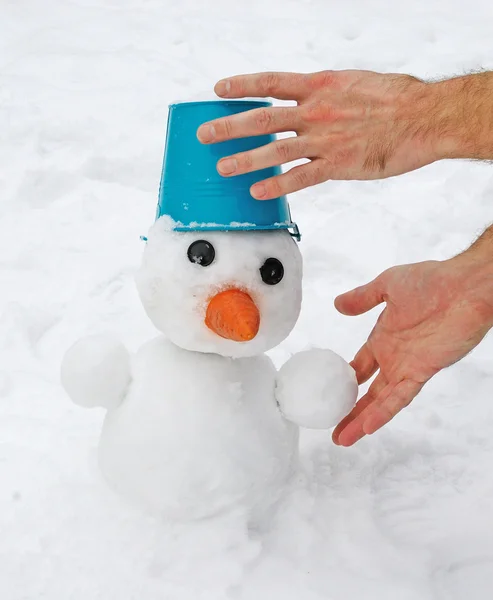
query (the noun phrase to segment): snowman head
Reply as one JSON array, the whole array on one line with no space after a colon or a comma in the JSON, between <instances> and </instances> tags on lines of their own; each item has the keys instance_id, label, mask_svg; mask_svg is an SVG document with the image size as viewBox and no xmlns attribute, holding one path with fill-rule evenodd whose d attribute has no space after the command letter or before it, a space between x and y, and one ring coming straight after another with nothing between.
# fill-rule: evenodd
<instances>
[{"instance_id":1,"label":"snowman head","mask_svg":"<svg viewBox=\"0 0 493 600\"><path fill-rule=\"evenodd\" d=\"M137 276L137 285L144 308L155 326L177 345L187 350L217 354L236 358L256 355L273 348L288 336L297 321L301 306L302 261L298 246L287 231L197 231L181 232L173 231L174 222L168 217L160 217L150 230L141 267Z\"/></svg>"}]
</instances>

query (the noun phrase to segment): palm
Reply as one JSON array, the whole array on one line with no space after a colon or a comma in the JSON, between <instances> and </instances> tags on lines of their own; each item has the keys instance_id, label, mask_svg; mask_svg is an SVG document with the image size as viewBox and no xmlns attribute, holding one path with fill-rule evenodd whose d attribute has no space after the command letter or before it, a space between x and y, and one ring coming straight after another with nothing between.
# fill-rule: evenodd
<instances>
[{"instance_id":1,"label":"palm","mask_svg":"<svg viewBox=\"0 0 493 600\"><path fill-rule=\"evenodd\" d=\"M334 442L349 446L366 434L372 433L385 424L417 395L425 383L440 370L452 364L464 356L481 341L487 330L479 307L465 291L460 271L452 260L446 263L428 262L394 268L385 273L370 284L339 297L336 302L337 308L346 314L361 314L385 300L386 306L368 340L357 354L353 362L360 384L366 381L379 370L369 389L352 412L334 431Z\"/></svg>"}]
</instances>

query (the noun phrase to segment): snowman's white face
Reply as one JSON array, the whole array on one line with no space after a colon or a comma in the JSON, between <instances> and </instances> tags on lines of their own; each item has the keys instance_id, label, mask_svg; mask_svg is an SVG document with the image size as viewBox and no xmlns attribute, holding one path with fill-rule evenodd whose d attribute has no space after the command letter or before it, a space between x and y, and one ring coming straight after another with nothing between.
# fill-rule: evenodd
<instances>
[{"instance_id":1,"label":"snowman's white face","mask_svg":"<svg viewBox=\"0 0 493 600\"><path fill-rule=\"evenodd\" d=\"M236 358L256 355L273 348L288 336L297 321L301 306L302 284L302 259L297 245L287 231L187 232L173 232L170 218L162 217L151 228L136 283L144 308L155 326L177 345L188 350L213 353Z\"/></svg>"}]
</instances>

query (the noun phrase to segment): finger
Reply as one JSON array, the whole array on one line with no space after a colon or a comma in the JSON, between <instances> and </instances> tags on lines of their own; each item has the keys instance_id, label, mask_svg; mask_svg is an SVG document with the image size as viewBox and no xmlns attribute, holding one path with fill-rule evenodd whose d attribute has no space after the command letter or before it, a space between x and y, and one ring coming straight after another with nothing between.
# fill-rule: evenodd
<instances>
[{"instance_id":1,"label":"finger","mask_svg":"<svg viewBox=\"0 0 493 600\"><path fill-rule=\"evenodd\" d=\"M385 398L378 399L365 416L365 420L363 424L363 429L366 434L372 434L385 425L399 413L404 408L409 405L421 390L424 384L409 380L403 380L394 387Z\"/></svg>"},{"instance_id":2,"label":"finger","mask_svg":"<svg viewBox=\"0 0 493 600\"><path fill-rule=\"evenodd\" d=\"M375 402L380 393L385 389L388 383L384 376L380 373L371 384L366 394L361 398L353 409L338 425L334 431L333 436L333 440L337 445L350 446L355 443L365 435L362 425L364 420L360 421L361 416L373 402Z\"/></svg>"},{"instance_id":3,"label":"finger","mask_svg":"<svg viewBox=\"0 0 493 600\"><path fill-rule=\"evenodd\" d=\"M291 131L297 131L301 123L298 107L266 107L246 111L211 121L200 126L197 132L198 139L203 143L215 143L233 139Z\"/></svg>"},{"instance_id":4,"label":"finger","mask_svg":"<svg viewBox=\"0 0 493 600\"><path fill-rule=\"evenodd\" d=\"M363 314L385 301L385 284L384 279L381 275L369 283L356 288L337 297L334 302L335 307L341 314L352 316Z\"/></svg>"},{"instance_id":5,"label":"finger","mask_svg":"<svg viewBox=\"0 0 493 600\"><path fill-rule=\"evenodd\" d=\"M360 385L366 382L374 375L378 368L378 364L375 358L368 342L363 345L363 346L358 352L353 360L350 364L354 369L356 373L358 384Z\"/></svg>"},{"instance_id":6,"label":"finger","mask_svg":"<svg viewBox=\"0 0 493 600\"><path fill-rule=\"evenodd\" d=\"M248 74L230 77L222 80L217 83L214 89L215 93L221 97L231 98L252 97L271 97L284 100L300 100L307 96L312 91L307 86L308 75L296 73L282 72L263 72L265 73Z\"/></svg>"},{"instance_id":7,"label":"finger","mask_svg":"<svg viewBox=\"0 0 493 600\"><path fill-rule=\"evenodd\" d=\"M349 445L341 442L341 435L352 421L372 402L375 400L367 394L361 398L353 409L336 427L333 432L332 437L333 442L337 445Z\"/></svg>"},{"instance_id":8,"label":"finger","mask_svg":"<svg viewBox=\"0 0 493 600\"><path fill-rule=\"evenodd\" d=\"M301 136L296 136L273 142L256 149L246 152L227 157L219 161L218 166L219 173L224 176L229 176L242 174L286 163L303 158L310 158L318 153L318 145L308 138Z\"/></svg>"},{"instance_id":9,"label":"finger","mask_svg":"<svg viewBox=\"0 0 493 600\"><path fill-rule=\"evenodd\" d=\"M315 159L310 162L297 166L282 174L265 180L256 184L251 187L250 192L253 197L259 200L267 200L275 198L304 189L311 186L321 183L327 179L324 168L325 164L323 160L319 159Z\"/></svg>"}]
</instances>

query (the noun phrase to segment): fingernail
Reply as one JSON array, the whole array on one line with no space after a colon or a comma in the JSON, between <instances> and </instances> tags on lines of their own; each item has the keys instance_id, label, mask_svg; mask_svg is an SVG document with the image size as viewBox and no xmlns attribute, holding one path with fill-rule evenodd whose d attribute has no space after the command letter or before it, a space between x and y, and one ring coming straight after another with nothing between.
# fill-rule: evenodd
<instances>
[{"instance_id":1,"label":"fingernail","mask_svg":"<svg viewBox=\"0 0 493 600\"><path fill-rule=\"evenodd\" d=\"M228 175L234 173L237 169L237 160L233 158L226 158L228 159L221 160L218 165L218 169L220 173Z\"/></svg>"},{"instance_id":2,"label":"fingernail","mask_svg":"<svg viewBox=\"0 0 493 600\"><path fill-rule=\"evenodd\" d=\"M255 184L251 189L251 193L254 198L261 199L263 198L267 195L267 191L265 185L261 184Z\"/></svg>"},{"instance_id":3,"label":"fingernail","mask_svg":"<svg viewBox=\"0 0 493 600\"><path fill-rule=\"evenodd\" d=\"M222 80L217 83L215 87L215 91L218 96L223 96L228 95L231 89L231 82L228 80Z\"/></svg>"},{"instance_id":4,"label":"fingernail","mask_svg":"<svg viewBox=\"0 0 493 600\"><path fill-rule=\"evenodd\" d=\"M215 138L216 133L215 129L213 125L206 125L201 126L198 130L197 135L199 140L204 143L208 143L212 142Z\"/></svg>"}]
</instances>

